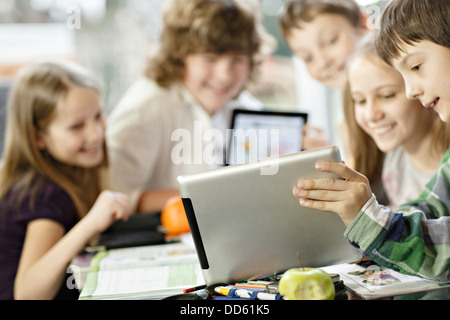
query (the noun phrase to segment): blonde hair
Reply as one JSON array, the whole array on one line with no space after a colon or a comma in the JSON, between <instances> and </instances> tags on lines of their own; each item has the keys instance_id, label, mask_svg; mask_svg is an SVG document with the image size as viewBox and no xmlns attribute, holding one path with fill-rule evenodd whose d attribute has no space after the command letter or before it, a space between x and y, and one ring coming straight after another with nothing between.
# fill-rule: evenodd
<instances>
[{"instance_id":1,"label":"blonde hair","mask_svg":"<svg viewBox=\"0 0 450 320\"><path fill-rule=\"evenodd\" d=\"M147 77L155 80L160 87L168 87L172 84L181 80L184 74L184 59L188 54L209 52L221 54L231 52L246 54L251 58L250 70L255 71L254 67L259 63L257 54L260 49L262 39L261 28L257 23L257 16L237 4L238 1L230 0L171 0L165 8L163 15L163 27L158 50L155 56L149 59L145 73Z\"/></svg>"},{"instance_id":2,"label":"blonde hair","mask_svg":"<svg viewBox=\"0 0 450 320\"><path fill-rule=\"evenodd\" d=\"M343 103L345 120L349 138L348 145L350 153L353 158L353 168L363 174L372 182L379 184L383 165L384 154L378 147L373 139L357 124L354 105L355 103L351 95L351 89L348 81L343 94ZM435 144L431 149L435 151L435 155L443 155L450 145L450 125L442 121L436 113L434 122L430 129L433 131L433 140ZM350 57L348 63L357 57L364 57L372 59L381 64L386 64L377 54L375 46L375 34L371 33L361 40L357 47Z\"/></svg>"},{"instance_id":3,"label":"blonde hair","mask_svg":"<svg viewBox=\"0 0 450 320\"><path fill-rule=\"evenodd\" d=\"M345 123L348 134L348 141L347 146L349 149L352 160L352 165L353 169L365 175L371 183L372 189L378 189L381 185L381 177L385 153L380 150L371 136L362 129L356 121L354 106L354 101L352 97L349 83L347 82L343 92L343 103ZM377 196L378 199L379 197L376 192L374 192Z\"/></svg>"},{"instance_id":4,"label":"blonde hair","mask_svg":"<svg viewBox=\"0 0 450 320\"><path fill-rule=\"evenodd\" d=\"M10 93L8 101L4 153L0 171L0 199L4 198L10 191L13 198L8 206L18 205L29 194L31 198L30 205L32 209L34 200L41 185L46 179L50 179L66 191L72 199L80 218L84 216L95 201L101 189L101 171L107 166L106 151L106 143L103 147L105 156L102 164L96 168L88 169L70 166L55 160L47 151L39 149L36 139L37 131L46 129L52 120L56 107L64 101L70 89L77 86L89 88L101 93L100 85L96 78L79 66L68 62L38 62L26 67L20 71Z\"/></svg>"}]
</instances>

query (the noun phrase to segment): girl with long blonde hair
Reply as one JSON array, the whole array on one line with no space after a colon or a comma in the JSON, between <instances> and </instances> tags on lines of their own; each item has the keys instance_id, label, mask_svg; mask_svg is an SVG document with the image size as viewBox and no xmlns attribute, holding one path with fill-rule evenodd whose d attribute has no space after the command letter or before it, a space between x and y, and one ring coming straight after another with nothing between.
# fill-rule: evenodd
<instances>
[{"instance_id":1,"label":"girl with long blonde hair","mask_svg":"<svg viewBox=\"0 0 450 320\"><path fill-rule=\"evenodd\" d=\"M100 87L94 76L79 66L68 62L37 62L21 70L11 91L8 103L4 153L0 169L0 299L49 299L77 297L77 290L71 290L63 280L69 263L97 233L104 231L116 219L126 219L130 213L128 196L119 193L103 190L102 176L107 168L105 137L105 123L100 100Z\"/></svg>"}]
</instances>

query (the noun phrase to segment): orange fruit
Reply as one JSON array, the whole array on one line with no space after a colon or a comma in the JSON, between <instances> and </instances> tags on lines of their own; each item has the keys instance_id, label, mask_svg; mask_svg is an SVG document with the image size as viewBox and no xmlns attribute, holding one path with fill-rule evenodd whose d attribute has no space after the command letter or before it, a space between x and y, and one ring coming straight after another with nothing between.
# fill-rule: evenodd
<instances>
[{"instance_id":1,"label":"orange fruit","mask_svg":"<svg viewBox=\"0 0 450 320\"><path fill-rule=\"evenodd\" d=\"M165 227L169 234L174 235L190 232L190 230L187 218L182 201L181 197L177 196L172 198L167 201L161 213L161 224Z\"/></svg>"}]
</instances>

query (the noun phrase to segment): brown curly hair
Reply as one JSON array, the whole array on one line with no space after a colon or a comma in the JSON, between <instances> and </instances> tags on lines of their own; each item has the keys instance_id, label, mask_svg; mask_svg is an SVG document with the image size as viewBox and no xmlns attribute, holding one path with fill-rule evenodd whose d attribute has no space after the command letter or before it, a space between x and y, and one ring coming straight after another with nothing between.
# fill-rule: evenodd
<instances>
[{"instance_id":1,"label":"brown curly hair","mask_svg":"<svg viewBox=\"0 0 450 320\"><path fill-rule=\"evenodd\" d=\"M188 54L210 52L220 54L231 52L245 54L251 57L250 71L254 71L254 66L259 63L257 54L261 45L261 37L258 32L256 16L233 0L172 0L165 8L163 15L163 27L158 50L156 55L149 59L145 73L147 77L154 79L159 86L168 87L173 83L181 80L184 73L184 64L185 58Z\"/></svg>"}]
</instances>

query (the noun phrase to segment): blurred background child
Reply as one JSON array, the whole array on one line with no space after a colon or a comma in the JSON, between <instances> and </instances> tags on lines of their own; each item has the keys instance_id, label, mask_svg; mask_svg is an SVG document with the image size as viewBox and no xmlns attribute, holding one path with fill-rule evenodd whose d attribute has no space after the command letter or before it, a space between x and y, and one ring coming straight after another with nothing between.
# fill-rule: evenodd
<instances>
[{"instance_id":1,"label":"blurred background child","mask_svg":"<svg viewBox=\"0 0 450 320\"><path fill-rule=\"evenodd\" d=\"M348 148L347 134L345 126L342 122L342 97L340 93L344 87L347 80L346 69L346 63L348 58L353 51L358 41L367 33L366 22L366 17L361 10L358 4L353 0L288 0L279 18L281 32L293 54L303 60L306 68L311 77L328 87L333 89L330 101L332 112L337 115L338 123L331 134L338 137L327 137L323 128L315 126L306 126L305 136L311 136L311 139L307 139L305 149L324 146L331 142L341 147L341 152Z\"/></svg>"},{"instance_id":2,"label":"blurred background child","mask_svg":"<svg viewBox=\"0 0 450 320\"><path fill-rule=\"evenodd\" d=\"M330 88L343 89L347 79L346 72L346 65L347 59L353 51L357 43L366 33L366 19L357 3L352 0L291 0L286 3L284 12L280 16L280 24L282 33L292 52L304 61L308 71L312 77Z\"/></svg>"},{"instance_id":3,"label":"blurred background child","mask_svg":"<svg viewBox=\"0 0 450 320\"><path fill-rule=\"evenodd\" d=\"M128 195L103 190L103 175L107 167L105 136L105 124L100 97L100 87L94 76L78 66L63 62L45 62L34 64L22 70L12 89L8 106L4 153L0 171L0 299L59 299L78 298L78 290L69 289L64 279L70 262L88 243L97 234L105 230L115 219L126 219L130 213Z\"/></svg>"},{"instance_id":4,"label":"blurred background child","mask_svg":"<svg viewBox=\"0 0 450 320\"><path fill-rule=\"evenodd\" d=\"M253 6L239 5L240 1L226 0L171 0L166 5L163 15L163 28L157 53L148 62L145 75L131 87L110 115L108 126L108 143L110 150L112 181L114 188L132 194L133 209L139 212L158 212L170 198L178 195L177 176L203 170L223 164L224 130L229 126L230 112L234 107L261 108L261 103L244 90L246 85L255 73L261 58L261 49L268 39ZM218 129L223 138L216 141L206 134ZM188 150L176 151L181 141L188 146ZM216 145L211 160L211 150L207 150L212 143Z\"/></svg>"}]
</instances>

